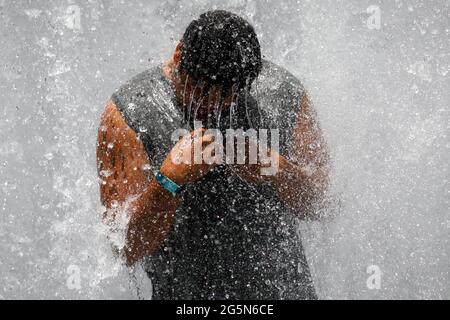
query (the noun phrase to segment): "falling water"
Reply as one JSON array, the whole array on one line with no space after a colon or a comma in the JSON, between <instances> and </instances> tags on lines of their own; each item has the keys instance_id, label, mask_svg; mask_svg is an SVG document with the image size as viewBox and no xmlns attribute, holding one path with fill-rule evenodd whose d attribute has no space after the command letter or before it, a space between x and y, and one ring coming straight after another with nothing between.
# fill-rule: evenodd
<instances>
[{"instance_id":1,"label":"falling water","mask_svg":"<svg viewBox=\"0 0 450 320\"><path fill-rule=\"evenodd\" d=\"M201 12L214 8L224 8L240 14L253 23L259 36L265 58L285 67L302 80L315 106L333 161L331 196L337 202L322 221L302 223L300 229L319 298L339 298L450 298L449 259L449 123L450 82L449 1L360 1L353 0L289 1L197 0L137 1L12 1L0 0L0 96L2 102L0 124L0 298L150 298L151 284L140 269L130 272L113 255L101 217L95 154L97 129L103 106L116 87L139 72L160 63L170 55L187 24ZM369 278L379 271L380 286L374 287ZM370 20L378 9L380 24Z\"/></svg>"}]
</instances>

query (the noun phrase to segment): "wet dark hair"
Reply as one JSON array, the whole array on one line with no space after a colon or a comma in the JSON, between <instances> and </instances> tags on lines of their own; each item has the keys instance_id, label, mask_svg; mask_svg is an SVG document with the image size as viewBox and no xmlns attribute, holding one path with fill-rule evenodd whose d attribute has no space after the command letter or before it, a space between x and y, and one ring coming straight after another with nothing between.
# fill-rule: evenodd
<instances>
[{"instance_id":1,"label":"wet dark hair","mask_svg":"<svg viewBox=\"0 0 450 320\"><path fill-rule=\"evenodd\" d=\"M186 30L182 39L182 45L180 67L195 81L204 81L207 86L218 85L222 87L222 95L235 84L238 90L249 87L261 71L262 64L260 44L254 29L247 21L235 14L221 10L205 12L196 20L192 21Z\"/></svg>"}]
</instances>

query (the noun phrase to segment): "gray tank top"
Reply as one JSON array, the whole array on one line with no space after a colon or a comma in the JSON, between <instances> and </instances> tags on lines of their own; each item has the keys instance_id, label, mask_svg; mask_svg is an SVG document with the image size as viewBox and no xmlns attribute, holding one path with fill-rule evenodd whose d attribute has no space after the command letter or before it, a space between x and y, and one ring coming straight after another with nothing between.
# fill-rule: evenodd
<instances>
[{"instance_id":1,"label":"gray tank top","mask_svg":"<svg viewBox=\"0 0 450 320\"><path fill-rule=\"evenodd\" d=\"M198 181L186 186L182 193L182 202L176 211L173 224L161 248L155 253L143 259L142 263L153 283L153 299L312 299L316 298L307 262L303 250L294 213L289 211L269 186L256 186L248 184L233 173L228 165L220 165ZM181 128L192 129L192 125L177 102L170 83L163 74L161 67L156 67L138 75L123 85L112 97L127 123L137 134L145 146L153 170L158 170L173 145L171 135L174 130ZM264 60L262 72L251 88L251 95L239 97L235 108L224 112L214 127L244 129L253 128L280 129L280 153L290 159L290 140L304 88L298 79L284 69Z\"/></svg>"}]
</instances>

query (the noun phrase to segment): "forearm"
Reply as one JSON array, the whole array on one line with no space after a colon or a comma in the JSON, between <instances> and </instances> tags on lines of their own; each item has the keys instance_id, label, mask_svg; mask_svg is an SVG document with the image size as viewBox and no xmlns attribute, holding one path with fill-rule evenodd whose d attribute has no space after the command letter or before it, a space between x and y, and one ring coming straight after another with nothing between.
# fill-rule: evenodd
<instances>
[{"instance_id":1,"label":"forearm","mask_svg":"<svg viewBox=\"0 0 450 320\"><path fill-rule=\"evenodd\" d=\"M131 265L144 256L151 254L157 250L163 242L171 226L175 212L180 201L180 196L174 196L166 190L154 179L153 179L138 199L133 202L130 214L131 216L129 221L124 254L127 264Z\"/></svg>"}]
</instances>

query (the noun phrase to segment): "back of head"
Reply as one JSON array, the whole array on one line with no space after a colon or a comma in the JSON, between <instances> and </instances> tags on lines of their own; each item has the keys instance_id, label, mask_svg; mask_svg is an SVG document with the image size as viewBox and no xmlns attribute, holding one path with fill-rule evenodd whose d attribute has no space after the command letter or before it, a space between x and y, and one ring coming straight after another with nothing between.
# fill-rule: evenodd
<instances>
[{"instance_id":1,"label":"back of head","mask_svg":"<svg viewBox=\"0 0 450 320\"><path fill-rule=\"evenodd\" d=\"M194 81L203 81L210 86L218 85L224 90L228 90L234 85L241 89L249 86L260 73L262 65L260 45L253 27L244 19L232 13L220 10L205 12L196 20L192 21L186 30L182 40L182 48L180 66Z\"/></svg>"}]
</instances>

